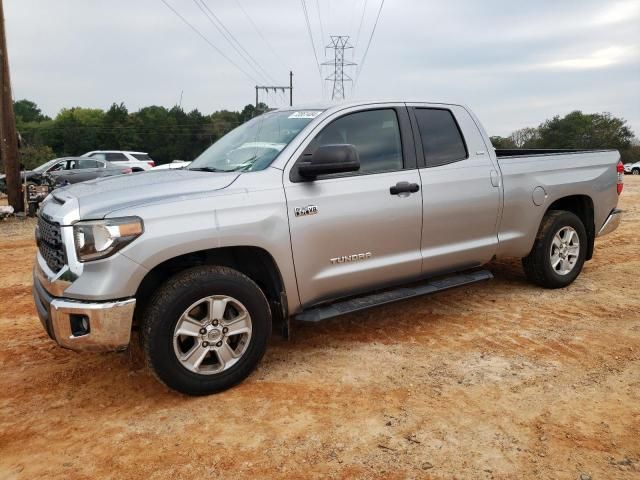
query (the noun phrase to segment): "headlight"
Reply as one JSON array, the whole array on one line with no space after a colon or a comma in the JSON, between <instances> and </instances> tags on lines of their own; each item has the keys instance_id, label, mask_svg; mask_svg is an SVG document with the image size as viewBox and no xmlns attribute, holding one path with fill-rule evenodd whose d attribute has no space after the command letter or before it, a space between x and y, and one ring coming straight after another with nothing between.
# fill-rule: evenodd
<instances>
[{"instance_id":1,"label":"headlight","mask_svg":"<svg viewBox=\"0 0 640 480\"><path fill-rule=\"evenodd\" d=\"M143 224L142 219L135 217L127 217L123 218L90 221L80 221L73 226L75 247L79 261L84 262L108 257L131 242L143 233Z\"/></svg>"}]
</instances>

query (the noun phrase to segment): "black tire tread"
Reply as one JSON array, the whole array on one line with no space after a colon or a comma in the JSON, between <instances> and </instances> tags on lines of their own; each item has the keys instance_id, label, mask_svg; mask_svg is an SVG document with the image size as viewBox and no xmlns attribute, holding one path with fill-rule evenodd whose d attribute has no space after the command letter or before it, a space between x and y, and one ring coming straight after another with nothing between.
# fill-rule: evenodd
<instances>
[{"instance_id":1,"label":"black tire tread","mask_svg":"<svg viewBox=\"0 0 640 480\"><path fill-rule=\"evenodd\" d=\"M585 229L579 217L571 212L563 210L550 210L545 215L542 220L533 245L532 249L528 255L522 259L523 269L528 280L545 288L561 288L573 282L576 277L571 277L567 282L560 282L556 279L550 277L546 272L547 252L547 248L546 241L550 231L555 226L558 219L564 216L578 222ZM584 253L580 253L583 255L581 263L576 267L578 272L576 276L580 273L584 259Z\"/></svg>"},{"instance_id":2,"label":"black tire tread","mask_svg":"<svg viewBox=\"0 0 640 480\"><path fill-rule=\"evenodd\" d=\"M531 251L528 256L524 257L522 260L523 267L526 277L533 283L544 286L545 281L544 268L543 264L539 259L546 253L542 251L544 248L544 239L548 232L552 227L556 219L566 212L559 210L551 210L545 214L538 231Z\"/></svg>"},{"instance_id":3,"label":"black tire tread","mask_svg":"<svg viewBox=\"0 0 640 480\"><path fill-rule=\"evenodd\" d=\"M165 312L167 298L172 298L180 291L192 285L199 280L213 275L225 277L231 281L235 280L242 283L247 283L253 286L269 317L269 328L271 328L271 310L267 299L261 289L252 279L238 271L225 266L201 266L187 269L168 279L156 291L149 302L144 314L140 331L140 341L146 365L158 381L170 388L174 388L161 378L153 364L150 342L147 341L155 324L159 322ZM204 395L229 388L234 385L230 385L222 389L203 391L196 389L189 391L181 390L190 395ZM234 384L238 383L245 378L241 377ZM268 338L271 332L269 331Z\"/></svg>"}]
</instances>

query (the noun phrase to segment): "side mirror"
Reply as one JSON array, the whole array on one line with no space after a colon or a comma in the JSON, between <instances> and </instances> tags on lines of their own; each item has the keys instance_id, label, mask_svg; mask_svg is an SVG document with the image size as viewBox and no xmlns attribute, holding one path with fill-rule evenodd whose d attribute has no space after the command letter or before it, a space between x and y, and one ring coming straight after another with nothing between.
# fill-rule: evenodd
<instances>
[{"instance_id":1,"label":"side mirror","mask_svg":"<svg viewBox=\"0 0 640 480\"><path fill-rule=\"evenodd\" d=\"M332 144L318 147L314 153L299 163L298 168L299 175L307 179L313 179L320 175L358 171L360 167L358 153L355 147L349 144Z\"/></svg>"}]
</instances>

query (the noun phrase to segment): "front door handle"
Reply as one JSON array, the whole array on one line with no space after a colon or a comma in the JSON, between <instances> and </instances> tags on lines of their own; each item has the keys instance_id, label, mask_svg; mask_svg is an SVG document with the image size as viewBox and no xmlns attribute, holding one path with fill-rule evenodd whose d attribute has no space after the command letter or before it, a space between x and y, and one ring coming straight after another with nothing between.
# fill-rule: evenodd
<instances>
[{"instance_id":1,"label":"front door handle","mask_svg":"<svg viewBox=\"0 0 640 480\"><path fill-rule=\"evenodd\" d=\"M402 182L398 182L395 186L391 186L389 190L391 195L398 195L404 193L414 193L418 192L420 188L418 184L416 183Z\"/></svg>"}]
</instances>

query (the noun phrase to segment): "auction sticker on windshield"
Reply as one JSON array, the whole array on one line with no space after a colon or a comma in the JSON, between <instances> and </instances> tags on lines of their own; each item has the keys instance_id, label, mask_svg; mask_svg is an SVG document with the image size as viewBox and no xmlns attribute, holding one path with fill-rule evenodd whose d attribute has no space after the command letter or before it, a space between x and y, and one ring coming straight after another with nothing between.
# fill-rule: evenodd
<instances>
[{"instance_id":1,"label":"auction sticker on windshield","mask_svg":"<svg viewBox=\"0 0 640 480\"><path fill-rule=\"evenodd\" d=\"M314 118L321 114L322 112L318 110L314 110L310 111L297 111L288 116L289 119L296 118Z\"/></svg>"}]
</instances>

